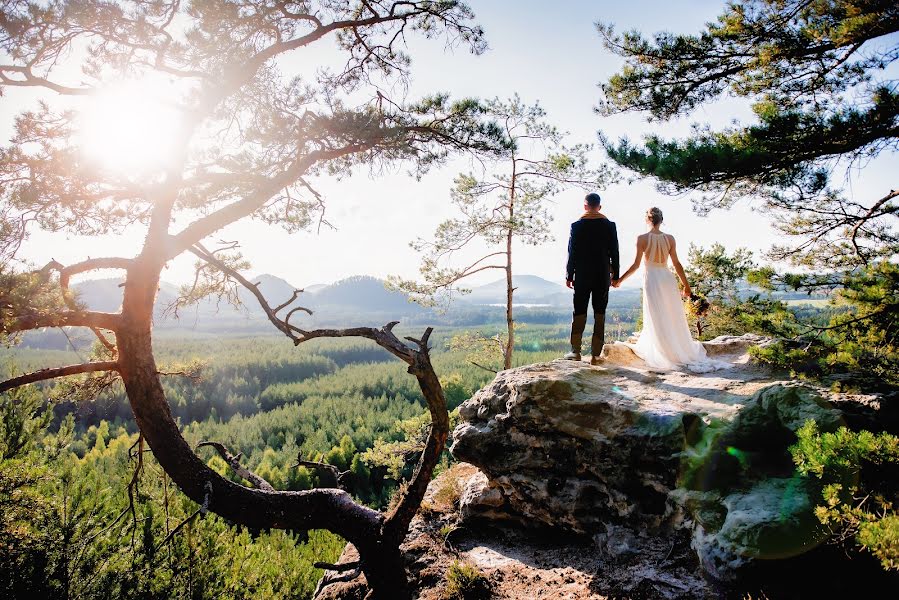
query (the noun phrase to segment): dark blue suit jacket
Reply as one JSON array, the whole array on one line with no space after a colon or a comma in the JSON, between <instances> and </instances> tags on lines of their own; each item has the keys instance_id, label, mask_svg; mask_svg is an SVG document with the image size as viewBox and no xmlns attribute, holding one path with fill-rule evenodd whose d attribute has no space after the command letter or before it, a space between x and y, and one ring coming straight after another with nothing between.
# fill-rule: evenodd
<instances>
[{"instance_id":1,"label":"dark blue suit jacket","mask_svg":"<svg viewBox=\"0 0 899 600\"><path fill-rule=\"evenodd\" d=\"M619 250L616 225L605 218L582 218L571 225L566 273L567 280L591 284L619 278Z\"/></svg>"}]
</instances>

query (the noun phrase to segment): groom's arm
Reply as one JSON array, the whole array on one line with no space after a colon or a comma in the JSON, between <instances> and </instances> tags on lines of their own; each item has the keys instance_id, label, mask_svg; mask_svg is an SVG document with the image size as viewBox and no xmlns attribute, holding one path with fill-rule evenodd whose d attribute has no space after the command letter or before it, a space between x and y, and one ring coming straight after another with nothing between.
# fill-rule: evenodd
<instances>
[{"instance_id":1,"label":"groom's arm","mask_svg":"<svg viewBox=\"0 0 899 600\"><path fill-rule=\"evenodd\" d=\"M613 279L619 279L620 268L619 259L619 247L617 235L617 228L615 224L611 222L611 236L610 259L610 271Z\"/></svg>"},{"instance_id":2,"label":"groom's arm","mask_svg":"<svg viewBox=\"0 0 899 600\"><path fill-rule=\"evenodd\" d=\"M572 223L568 245L568 254L566 268L566 282L571 282L574 278L575 254L575 229Z\"/></svg>"}]
</instances>

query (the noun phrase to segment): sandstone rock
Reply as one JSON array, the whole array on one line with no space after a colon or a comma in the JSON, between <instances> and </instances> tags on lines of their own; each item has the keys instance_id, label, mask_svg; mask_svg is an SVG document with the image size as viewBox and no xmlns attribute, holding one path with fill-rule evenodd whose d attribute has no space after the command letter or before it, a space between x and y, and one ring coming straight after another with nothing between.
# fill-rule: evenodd
<instances>
[{"instance_id":1,"label":"sandstone rock","mask_svg":"<svg viewBox=\"0 0 899 600\"><path fill-rule=\"evenodd\" d=\"M834 430L841 422L841 414L830 405L828 392L781 381L747 359L746 348L766 341L756 335L717 339L707 345L710 354L733 361L735 368L706 374L648 371L626 346L606 345L602 366L561 360L504 371L459 409L463 421L453 433L452 453L457 459L477 466L484 473L469 483L460 505L466 519L480 516L594 535L601 550L612 557L639 552L640 536L649 532L662 537L682 528L693 528L693 547L709 572L721 580L758 558L795 553L816 542L809 529L812 506L808 490L791 478L792 468L787 450L796 429L811 417L824 430Z\"/></svg>"},{"instance_id":2,"label":"sandstone rock","mask_svg":"<svg viewBox=\"0 0 899 600\"><path fill-rule=\"evenodd\" d=\"M693 545L706 571L717 579L724 581L733 580L755 559L789 558L821 543L821 528L813 513L813 504L808 490L802 481L792 478L768 478L760 481L746 490L734 490L719 499L724 517L719 526L707 527L698 522L693 535Z\"/></svg>"},{"instance_id":3,"label":"sandstone rock","mask_svg":"<svg viewBox=\"0 0 899 600\"><path fill-rule=\"evenodd\" d=\"M744 355L752 346L764 346L771 342L771 339L763 336L751 334L746 334L739 336L720 336L710 341L702 342L709 356L720 356L724 355L735 356Z\"/></svg>"},{"instance_id":4,"label":"sandstone rock","mask_svg":"<svg viewBox=\"0 0 899 600\"><path fill-rule=\"evenodd\" d=\"M680 479L681 488L671 494L696 517L693 545L708 573L721 580L733 579L756 558L784 558L796 555L822 542L821 529L813 513L812 495L818 495L807 480L793 475L793 464L786 449L795 441L795 432L808 420L815 420L822 431L835 431L842 423L842 415L817 392L807 387L794 384L776 384L759 391L730 422L709 426L697 434L695 443L685 450L685 467Z\"/></svg>"},{"instance_id":5,"label":"sandstone rock","mask_svg":"<svg viewBox=\"0 0 899 600\"><path fill-rule=\"evenodd\" d=\"M454 431L452 452L456 458L477 465L500 491L511 511L532 524L561 525L575 532L589 532L610 518L631 518L657 525L666 513L666 494L674 486L678 460L675 455L682 449L684 438L683 413L672 405L658 403L652 411L641 408L644 404L621 389L607 370L561 360L545 365L537 365L501 372L495 381L462 406L460 413L465 422ZM640 463L639 473L627 466Z\"/></svg>"},{"instance_id":6,"label":"sandstone rock","mask_svg":"<svg viewBox=\"0 0 899 600\"><path fill-rule=\"evenodd\" d=\"M505 504L505 499L500 489L490 482L485 474L479 470L463 483L463 488L460 498L460 509L462 518L477 515L501 519L508 518L508 512L499 509Z\"/></svg>"}]
</instances>

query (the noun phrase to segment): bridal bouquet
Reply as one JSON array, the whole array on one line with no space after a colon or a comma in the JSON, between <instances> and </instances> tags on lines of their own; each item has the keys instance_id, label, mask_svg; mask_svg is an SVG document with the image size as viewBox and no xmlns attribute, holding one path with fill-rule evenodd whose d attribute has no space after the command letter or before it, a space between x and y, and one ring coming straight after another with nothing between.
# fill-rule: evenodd
<instances>
[{"instance_id":1,"label":"bridal bouquet","mask_svg":"<svg viewBox=\"0 0 899 600\"><path fill-rule=\"evenodd\" d=\"M702 317L708 313L710 306L708 299L703 295L694 293L689 296L689 301L692 314Z\"/></svg>"}]
</instances>

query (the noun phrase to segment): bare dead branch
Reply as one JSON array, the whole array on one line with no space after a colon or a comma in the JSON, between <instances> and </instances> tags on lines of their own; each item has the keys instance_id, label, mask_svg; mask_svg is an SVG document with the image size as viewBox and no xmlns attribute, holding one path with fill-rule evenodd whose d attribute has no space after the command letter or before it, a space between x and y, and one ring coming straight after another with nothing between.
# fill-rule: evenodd
<instances>
[{"instance_id":1,"label":"bare dead branch","mask_svg":"<svg viewBox=\"0 0 899 600\"><path fill-rule=\"evenodd\" d=\"M344 572L359 568L361 562L357 561L335 564L323 562L317 562L313 563L313 567L320 569L336 572Z\"/></svg>"},{"instance_id":2,"label":"bare dead branch","mask_svg":"<svg viewBox=\"0 0 899 600\"><path fill-rule=\"evenodd\" d=\"M104 257L86 260L66 267L57 261L53 259L39 271L43 277L48 277L50 272L54 270L59 272L59 283L62 290L63 300L70 310L75 311L80 310L70 290L70 280L73 275L100 269L126 269L132 264L134 260L118 257ZM115 356L117 352L114 344L96 327L89 327L97 339L111 355Z\"/></svg>"},{"instance_id":3,"label":"bare dead branch","mask_svg":"<svg viewBox=\"0 0 899 600\"><path fill-rule=\"evenodd\" d=\"M53 269L58 271L60 275L60 285L64 288L68 288L70 279L74 275L94 270L107 269L126 269L133 264L133 260L121 257L101 257L89 259L68 266L64 266L54 259L41 270Z\"/></svg>"},{"instance_id":4,"label":"bare dead branch","mask_svg":"<svg viewBox=\"0 0 899 600\"><path fill-rule=\"evenodd\" d=\"M234 455L230 454L225 446L219 442L209 441L201 441L196 448L207 446L214 448L225 461L237 474L251 483L255 488L268 491L274 491L274 487L264 479L241 465L239 461L243 454Z\"/></svg>"},{"instance_id":5,"label":"bare dead branch","mask_svg":"<svg viewBox=\"0 0 899 600\"><path fill-rule=\"evenodd\" d=\"M273 309L273 313L277 314L281 310L289 305L296 300L303 291L302 289L292 291L291 297L286 301L274 308Z\"/></svg>"},{"instance_id":6,"label":"bare dead branch","mask_svg":"<svg viewBox=\"0 0 899 600\"><path fill-rule=\"evenodd\" d=\"M497 370L487 367L478 363L474 361L469 360L468 362L472 365L497 375L498 371Z\"/></svg>"},{"instance_id":7,"label":"bare dead branch","mask_svg":"<svg viewBox=\"0 0 899 600\"><path fill-rule=\"evenodd\" d=\"M295 344L300 342L295 334L296 329L288 324L286 320L283 320L278 317L275 310L271 308L264 296L259 289L257 284L251 282L242 275L236 270L230 267L203 247L199 242L188 249L199 258L207 262L239 283L247 289L254 295L270 321L277 328L294 341Z\"/></svg>"},{"instance_id":8,"label":"bare dead branch","mask_svg":"<svg viewBox=\"0 0 899 600\"><path fill-rule=\"evenodd\" d=\"M117 371L119 367L118 362L114 361L104 361L100 362L92 362L65 366L63 367L43 369L0 382L0 393L5 392L18 387L38 382L72 375L102 371Z\"/></svg>"},{"instance_id":9,"label":"bare dead branch","mask_svg":"<svg viewBox=\"0 0 899 600\"><path fill-rule=\"evenodd\" d=\"M297 463L291 468L297 468L302 466L331 473L335 481L335 485L341 489L347 490L347 480L352 474L350 470L342 471L335 466L324 462L305 460L302 456L302 451L297 455Z\"/></svg>"},{"instance_id":10,"label":"bare dead branch","mask_svg":"<svg viewBox=\"0 0 899 600\"><path fill-rule=\"evenodd\" d=\"M287 314L284 319L284 323L290 327L294 327L290 325L290 320L293 315L298 312L305 312L310 315L314 314L312 310L302 306L298 306L290 310Z\"/></svg>"},{"instance_id":11,"label":"bare dead branch","mask_svg":"<svg viewBox=\"0 0 899 600\"><path fill-rule=\"evenodd\" d=\"M360 562L359 566L351 570L347 571L342 575L331 578L329 577L324 577L319 581L313 594L313 597L317 597L325 588L333 584L351 581L358 577L362 571L362 567Z\"/></svg>"},{"instance_id":12,"label":"bare dead branch","mask_svg":"<svg viewBox=\"0 0 899 600\"><path fill-rule=\"evenodd\" d=\"M190 379L194 381L198 381L202 379L202 377L198 371L186 370L179 370L177 371L157 371L157 374L161 376L174 377L184 377Z\"/></svg>"}]
</instances>

